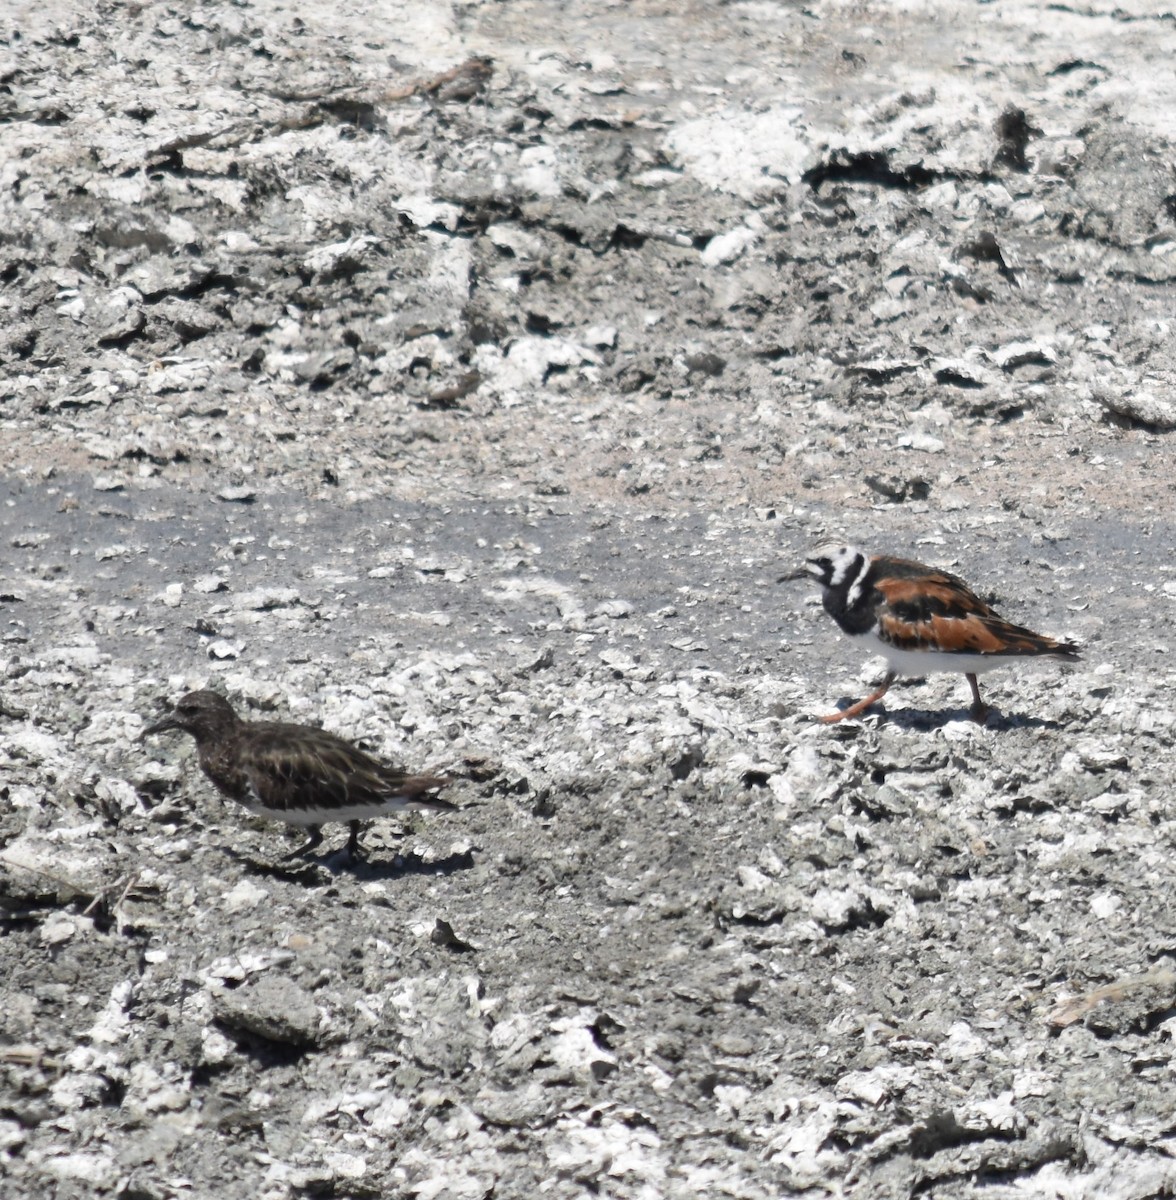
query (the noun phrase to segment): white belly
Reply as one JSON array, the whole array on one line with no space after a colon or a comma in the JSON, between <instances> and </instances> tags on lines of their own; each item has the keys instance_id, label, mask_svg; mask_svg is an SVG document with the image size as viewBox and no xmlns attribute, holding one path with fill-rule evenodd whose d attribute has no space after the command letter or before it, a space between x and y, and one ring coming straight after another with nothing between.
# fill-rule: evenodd
<instances>
[{"instance_id":1,"label":"white belly","mask_svg":"<svg viewBox=\"0 0 1176 1200\"><path fill-rule=\"evenodd\" d=\"M870 652L885 657L891 670L901 677L915 677L933 673L961 673L982 674L1010 664L1021 656L1002 656L905 650L896 648L884 642L871 631L853 639L868 648Z\"/></svg>"},{"instance_id":2,"label":"white belly","mask_svg":"<svg viewBox=\"0 0 1176 1200\"><path fill-rule=\"evenodd\" d=\"M406 808L406 800L396 797L377 804L342 806L336 808L304 809L274 809L262 805L251 791L249 799L239 802L251 812L261 816L299 826L316 825L329 822L344 822L352 820L368 820L391 815Z\"/></svg>"}]
</instances>

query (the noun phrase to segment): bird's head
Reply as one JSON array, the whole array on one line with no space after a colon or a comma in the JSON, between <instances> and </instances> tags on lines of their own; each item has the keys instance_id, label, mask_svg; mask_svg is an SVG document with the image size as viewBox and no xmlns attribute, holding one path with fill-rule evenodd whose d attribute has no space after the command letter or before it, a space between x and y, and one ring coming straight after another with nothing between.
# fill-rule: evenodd
<instances>
[{"instance_id":1,"label":"bird's head","mask_svg":"<svg viewBox=\"0 0 1176 1200\"><path fill-rule=\"evenodd\" d=\"M825 590L834 589L844 585L848 581L856 579L868 568L869 558L865 553L850 545L831 543L820 548L806 558L802 565L780 577L779 582L808 578L815 580Z\"/></svg>"},{"instance_id":2,"label":"bird's head","mask_svg":"<svg viewBox=\"0 0 1176 1200\"><path fill-rule=\"evenodd\" d=\"M868 556L856 547L842 544L831 544L822 547L806 558L804 565L799 573L812 578L825 589L836 588L860 574L868 562Z\"/></svg>"},{"instance_id":3,"label":"bird's head","mask_svg":"<svg viewBox=\"0 0 1176 1200\"><path fill-rule=\"evenodd\" d=\"M230 730L240 722L228 700L209 689L187 693L178 700L171 711L158 721L146 727L141 733L141 737L173 730L187 732L200 741Z\"/></svg>"}]
</instances>

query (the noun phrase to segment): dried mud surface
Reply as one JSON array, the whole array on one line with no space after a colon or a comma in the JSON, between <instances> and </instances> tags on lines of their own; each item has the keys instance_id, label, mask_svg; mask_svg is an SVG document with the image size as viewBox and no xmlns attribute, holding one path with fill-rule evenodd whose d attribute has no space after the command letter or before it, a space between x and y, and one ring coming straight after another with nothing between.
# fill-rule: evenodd
<instances>
[{"instance_id":1,"label":"dried mud surface","mask_svg":"<svg viewBox=\"0 0 1176 1200\"><path fill-rule=\"evenodd\" d=\"M1172 612L1176 599L1173 508L1174 12L1151 4L594 3L46 3L8 5L0 29L0 613L0 1173L5 1198L346 1197L1146 1197L1175 1191ZM278 863L291 835L220 800L180 739L137 736L184 689L215 685L247 713L320 723L409 766L453 772L460 813L374 822L362 864ZM837 537L960 571L1010 617L1084 644L1082 664L989 676L992 721L971 724L961 677L911 682L864 720L825 728L811 718L869 686L879 670L839 638L806 584L778 582L813 544Z\"/></svg>"}]
</instances>

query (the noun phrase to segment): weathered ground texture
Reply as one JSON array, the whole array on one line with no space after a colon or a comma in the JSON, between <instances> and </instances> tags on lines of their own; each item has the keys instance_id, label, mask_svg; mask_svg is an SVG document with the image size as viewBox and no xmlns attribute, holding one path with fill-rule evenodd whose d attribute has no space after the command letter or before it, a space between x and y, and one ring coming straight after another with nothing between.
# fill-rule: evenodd
<instances>
[{"instance_id":1,"label":"weathered ground texture","mask_svg":"<svg viewBox=\"0 0 1176 1200\"><path fill-rule=\"evenodd\" d=\"M1151 1197L1176 1192L1176 752L1172 737L1176 239L1176 8L1134 0L865 3L536 2L136 3L7 0L0 10L0 609L0 1188L5 1198L338 1197ZM219 687L245 712L321 723L414 768L452 771L460 814L376 822L363 865L275 865L291 834L225 804L195 770L189 740L136 736L184 689ZM812 545L837 537L959 570L1010 617L1084 644L1082 664L989 676L990 725L969 723L960 676L897 687L867 720L823 728L811 720L879 674L840 639L809 584L777 582Z\"/></svg>"}]
</instances>

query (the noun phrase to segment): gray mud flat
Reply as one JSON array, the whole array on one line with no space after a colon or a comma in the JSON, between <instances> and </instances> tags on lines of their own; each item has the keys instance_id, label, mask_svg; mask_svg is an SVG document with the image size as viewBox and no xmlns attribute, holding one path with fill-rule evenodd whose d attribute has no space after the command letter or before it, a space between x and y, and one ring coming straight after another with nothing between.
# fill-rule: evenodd
<instances>
[{"instance_id":1,"label":"gray mud flat","mask_svg":"<svg viewBox=\"0 0 1176 1200\"><path fill-rule=\"evenodd\" d=\"M1176 605L1173 72L1176 26L1154 5L479 3L101 5L9 5L0 32L0 1183L5 1199L666 1197L1151 1197L1176 1192L1173 609ZM361 864L280 862L292 835L220 800L180 737L137 738L165 704L196 685L218 687L246 714L320 723L412 768L451 772L460 813L374 822ZM838 635L806 584L778 582L814 544L835 537L957 570L1011 618L1083 643L1083 662L988 676L989 725L971 724L961 676L909 682L861 721L827 728L812 721L878 676Z\"/></svg>"}]
</instances>

